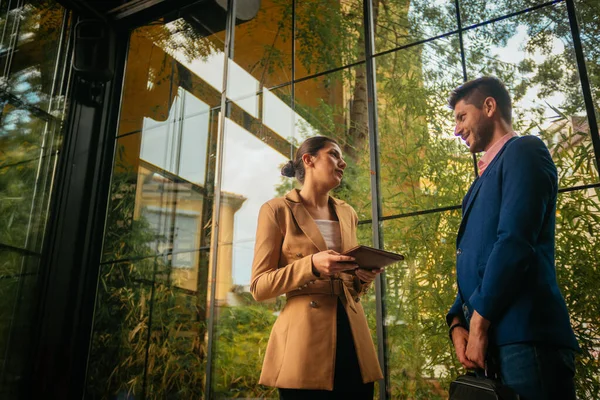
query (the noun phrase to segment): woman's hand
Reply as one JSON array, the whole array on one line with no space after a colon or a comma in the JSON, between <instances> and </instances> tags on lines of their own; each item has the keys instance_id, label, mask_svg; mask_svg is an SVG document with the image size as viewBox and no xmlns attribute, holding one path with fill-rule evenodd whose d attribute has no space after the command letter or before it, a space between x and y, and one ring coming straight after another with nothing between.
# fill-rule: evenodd
<instances>
[{"instance_id":1,"label":"woman's hand","mask_svg":"<svg viewBox=\"0 0 600 400\"><path fill-rule=\"evenodd\" d=\"M337 274L343 271L357 269L359 266L353 263L354 257L342 255L332 250L326 250L312 255L313 273L315 269L319 276L329 277Z\"/></svg>"},{"instance_id":2,"label":"woman's hand","mask_svg":"<svg viewBox=\"0 0 600 400\"><path fill-rule=\"evenodd\" d=\"M376 269L365 269L359 268L355 270L356 277L357 276L360 280L365 283L369 283L373 281L377 275L381 273L383 270L382 268Z\"/></svg>"}]
</instances>

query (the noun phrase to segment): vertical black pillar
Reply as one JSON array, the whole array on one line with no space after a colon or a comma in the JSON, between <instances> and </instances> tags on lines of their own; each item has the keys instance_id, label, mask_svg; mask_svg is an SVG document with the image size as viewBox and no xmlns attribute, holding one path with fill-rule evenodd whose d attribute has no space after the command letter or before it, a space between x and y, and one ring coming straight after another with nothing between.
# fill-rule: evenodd
<instances>
[{"instance_id":1,"label":"vertical black pillar","mask_svg":"<svg viewBox=\"0 0 600 400\"><path fill-rule=\"evenodd\" d=\"M97 80L90 76L83 77L78 73L73 75L68 101L69 115L64 128L64 142L61 151L52 202L41 270L40 302L37 317L37 335L33 346L32 381L30 387L25 390L25 398L46 399L82 399L85 387L86 366L89 352L105 220L114 153L122 84L129 34L127 30L119 31L109 28L108 33L116 39L109 47L112 70L116 72L108 81L106 76Z\"/></svg>"}]
</instances>

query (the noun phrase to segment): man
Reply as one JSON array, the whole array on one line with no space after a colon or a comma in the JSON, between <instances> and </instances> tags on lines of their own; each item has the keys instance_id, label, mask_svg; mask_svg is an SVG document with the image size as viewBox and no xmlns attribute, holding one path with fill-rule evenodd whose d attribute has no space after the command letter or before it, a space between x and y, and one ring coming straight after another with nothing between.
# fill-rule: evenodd
<instances>
[{"instance_id":1,"label":"man","mask_svg":"<svg viewBox=\"0 0 600 400\"><path fill-rule=\"evenodd\" d=\"M512 128L512 109L510 96L503 84L494 77L483 77L467 82L453 91L449 100L456 122L455 135L463 138L471 153L485 152L478 163L478 175L463 200L462 209L463 217L457 237L457 297L446 318L450 328L449 334L460 362L466 369L484 369L487 361L493 360L502 382L516 391L522 400L575 399L574 379L574 353L578 347L570 322L566 306L557 284L554 261L555 239L555 219L557 192L557 171L546 146L539 138L531 136L518 137Z\"/></svg>"}]
</instances>

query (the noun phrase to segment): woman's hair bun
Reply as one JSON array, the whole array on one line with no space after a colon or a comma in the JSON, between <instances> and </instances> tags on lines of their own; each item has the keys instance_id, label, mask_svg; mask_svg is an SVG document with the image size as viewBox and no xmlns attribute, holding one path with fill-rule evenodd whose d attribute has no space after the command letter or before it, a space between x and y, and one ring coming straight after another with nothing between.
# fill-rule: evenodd
<instances>
[{"instance_id":1,"label":"woman's hair bun","mask_svg":"<svg viewBox=\"0 0 600 400\"><path fill-rule=\"evenodd\" d=\"M288 177L295 177L295 170L294 165L292 160L290 160L282 167L281 171L281 175Z\"/></svg>"}]
</instances>

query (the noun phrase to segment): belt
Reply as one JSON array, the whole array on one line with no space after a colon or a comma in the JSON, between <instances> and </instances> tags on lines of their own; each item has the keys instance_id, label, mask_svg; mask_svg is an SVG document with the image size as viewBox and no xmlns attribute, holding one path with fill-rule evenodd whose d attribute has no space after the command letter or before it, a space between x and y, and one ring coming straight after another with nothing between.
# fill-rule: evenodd
<instances>
[{"instance_id":1,"label":"belt","mask_svg":"<svg viewBox=\"0 0 600 400\"><path fill-rule=\"evenodd\" d=\"M358 294L354 288L350 288L340 279L335 278L328 280L317 280L310 284L305 285L295 290L286 293L287 299L301 295L320 294L332 295L339 297L341 301L356 313L357 313L356 306L356 302L359 301Z\"/></svg>"}]
</instances>

